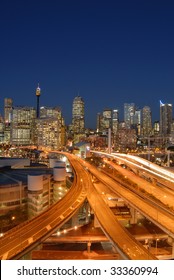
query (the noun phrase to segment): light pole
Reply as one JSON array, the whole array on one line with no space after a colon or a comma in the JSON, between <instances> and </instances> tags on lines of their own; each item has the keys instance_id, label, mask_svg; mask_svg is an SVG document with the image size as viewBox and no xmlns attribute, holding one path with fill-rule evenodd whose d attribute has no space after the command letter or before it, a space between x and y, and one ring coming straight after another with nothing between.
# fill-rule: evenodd
<instances>
[{"instance_id":1,"label":"light pole","mask_svg":"<svg viewBox=\"0 0 174 280\"><path fill-rule=\"evenodd\" d=\"M157 246L159 239L160 238L156 238L155 251L157 256L158 249Z\"/></svg>"}]
</instances>

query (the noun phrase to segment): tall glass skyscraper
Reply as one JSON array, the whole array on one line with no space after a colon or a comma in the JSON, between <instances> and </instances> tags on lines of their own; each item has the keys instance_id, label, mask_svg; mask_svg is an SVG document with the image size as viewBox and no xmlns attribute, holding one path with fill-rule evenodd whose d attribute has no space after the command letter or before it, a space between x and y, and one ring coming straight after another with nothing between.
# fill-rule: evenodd
<instances>
[{"instance_id":1,"label":"tall glass skyscraper","mask_svg":"<svg viewBox=\"0 0 174 280\"><path fill-rule=\"evenodd\" d=\"M160 100L160 134L164 136L166 136L170 134L171 132L172 116L172 104L163 104Z\"/></svg>"},{"instance_id":2,"label":"tall glass skyscraper","mask_svg":"<svg viewBox=\"0 0 174 280\"><path fill-rule=\"evenodd\" d=\"M72 118L73 132L76 133L83 133L85 128L85 124L84 107L84 101L81 96L76 96L73 101L72 112Z\"/></svg>"},{"instance_id":3,"label":"tall glass skyscraper","mask_svg":"<svg viewBox=\"0 0 174 280\"><path fill-rule=\"evenodd\" d=\"M151 110L149 106L144 106L142 110L142 134L145 136L150 136L150 135L152 131L152 121Z\"/></svg>"},{"instance_id":4,"label":"tall glass skyscraper","mask_svg":"<svg viewBox=\"0 0 174 280\"><path fill-rule=\"evenodd\" d=\"M131 128L131 127L134 123L135 108L135 104L133 103L124 103L124 121L127 128Z\"/></svg>"}]
</instances>

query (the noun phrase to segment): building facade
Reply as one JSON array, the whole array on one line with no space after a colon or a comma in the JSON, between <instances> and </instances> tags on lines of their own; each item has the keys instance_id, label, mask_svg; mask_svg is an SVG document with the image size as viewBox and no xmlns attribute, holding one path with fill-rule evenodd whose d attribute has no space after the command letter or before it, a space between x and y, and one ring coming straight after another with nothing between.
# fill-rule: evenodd
<instances>
[{"instance_id":1,"label":"building facade","mask_svg":"<svg viewBox=\"0 0 174 280\"><path fill-rule=\"evenodd\" d=\"M5 98L4 101L4 142L6 143L10 143L10 135L11 127L12 117L13 101L11 98Z\"/></svg>"},{"instance_id":2,"label":"building facade","mask_svg":"<svg viewBox=\"0 0 174 280\"><path fill-rule=\"evenodd\" d=\"M72 120L73 132L76 134L80 133L84 133L85 127L85 122L84 105L84 100L79 96L78 96L74 98L72 108Z\"/></svg>"},{"instance_id":3,"label":"building facade","mask_svg":"<svg viewBox=\"0 0 174 280\"><path fill-rule=\"evenodd\" d=\"M172 104L163 104L160 100L160 134L164 136L167 136L171 134L172 115Z\"/></svg>"},{"instance_id":4,"label":"building facade","mask_svg":"<svg viewBox=\"0 0 174 280\"><path fill-rule=\"evenodd\" d=\"M135 108L135 104L133 103L124 103L124 120L126 127L127 128L131 128L134 123Z\"/></svg>"},{"instance_id":5,"label":"building facade","mask_svg":"<svg viewBox=\"0 0 174 280\"><path fill-rule=\"evenodd\" d=\"M142 110L142 135L147 137L151 135L152 133L152 119L151 110L149 106L144 106Z\"/></svg>"},{"instance_id":6,"label":"building facade","mask_svg":"<svg viewBox=\"0 0 174 280\"><path fill-rule=\"evenodd\" d=\"M34 125L36 117L36 112L35 108L31 107L14 107L12 111L11 133L10 138L10 143L13 145L32 145L34 142Z\"/></svg>"},{"instance_id":7,"label":"building facade","mask_svg":"<svg viewBox=\"0 0 174 280\"><path fill-rule=\"evenodd\" d=\"M64 145L65 147L65 125L61 110L59 107L41 107L40 110L40 118L37 118L35 122L36 126L35 140L35 144L38 146L44 147L50 149L56 149L54 150L61 149Z\"/></svg>"}]
</instances>

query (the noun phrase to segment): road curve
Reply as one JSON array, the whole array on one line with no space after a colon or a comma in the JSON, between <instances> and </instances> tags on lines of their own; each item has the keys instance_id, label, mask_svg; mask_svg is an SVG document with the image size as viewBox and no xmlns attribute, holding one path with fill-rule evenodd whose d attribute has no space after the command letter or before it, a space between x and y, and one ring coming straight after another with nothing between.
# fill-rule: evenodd
<instances>
[{"instance_id":1,"label":"road curve","mask_svg":"<svg viewBox=\"0 0 174 280\"><path fill-rule=\"evenodd\" d=\"M97 191L92 183L89 186L87 193L87 198L92 209L97 218L102 229L113 245L122 257L123 259L140 260L157 260L157 258L144 248L144 246L135 239L118 221L113 213ZM88 168L89 172L91 172L93 168L91 165L87 164L84 165L84 161L79 159L82 165ZM100 179L99 175L98 177L99 181Z\"/></svg>"},{"instance_id":2,"label":"road curve","mask_svg":"<svg viewBox=\"0 0 174 280\"><path fill-rule=\"evenodd\" d=\"M105 174L101 172L94 167L89 164L88 163L88 168L92 174L96 177L102 182L109 187L112 191L116 193L129 203L129 205L136 209L149 219L158 226L170 236L174 239L174 229L173 216L171 216L166 212L164 210L158 209L157 210L156 206L142 198L138 197L135 193L130 190L126 189L118 183Z\"/></svg>"},{"instance_id":3,"label":"road curve","mask_svg":"<svg viewBox=\"0 0 174 280\"><path fill-rule=\"evenodd\" d=\"M5 233L3 237L0 238L0 259L17 259L32 248L39 244L54 232L56 228L62 226L65 222L71 218L84 202L87 196L86 190L88 186L89 182L89 176L83 168L76 160L69 156L68 158L71 164L75 171L74 181L70 189L66 195L58 202L52 206L47 210L38 216L28 221L21 224ZM82 185L81 178L85 178Z\"/></svg>"}]
</instances>

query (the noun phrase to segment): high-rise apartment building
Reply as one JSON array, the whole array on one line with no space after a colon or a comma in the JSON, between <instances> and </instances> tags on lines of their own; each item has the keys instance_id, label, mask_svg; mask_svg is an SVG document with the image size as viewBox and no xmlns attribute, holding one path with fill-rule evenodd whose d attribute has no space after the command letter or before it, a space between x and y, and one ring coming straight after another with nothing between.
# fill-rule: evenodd
<instances>
[{"instance_id":1,"label":"high-rise apartment building","mask_svg":"<svg viewBox=\"0 0 174 280\"><path fill-rule=\"evenodd\" d=\"M160 134L164 136L166 136L170 134L171 132L172 116L172 104L163 104L160 100Z\"/></svg>"},{"instance_id":2,"label":"high-rise apartment building","mask_svg":"<svg viewBox=\"0 0 174 280\"><path fill-rule=\"evenodd\" d=\"M37 118L35 122L36 126L35 143L37 146L41 146L46 148L55 149L53 150L62 148L65 144L65 125L61 110L59 107L41 107L40 110L40 118Z\"/></svg>"},{"instance_id":3,"label":"high-rise apartment building","mask_svg":"<svg viewBox=\"0 0 174 280\"><path fill-rule=\"evenodd\" d=\"M74 98L72 108L72 119L73 133L76 134L84 133L85 125L84 107L84 100L79 96L78 96Z\"/></svg>"},{"instance_id":4,"label":"high-rise apartment building","mask_svg":"<svg viewBox=\"0 0 174 280\"><path fill-rule=\"evenodd\" d=\"M149 106L144 106L142 110L142 135L147 137L151 135L152 131L152 119L151 110Z\"/></svg>"},{"instance_id":5,"label":"high-rise apartment building","mask_svg":"<svg viewBox=\"0 0 174 280\"><path fill-rule=\"evenodd\" d=\"M34 124L36 117L36 112L35 108L31 107L14 107L12 111L11 133L10 142L11 144L18 145L29 145L33 144L34 140Z\"/></svg>"},{"instance_id":6,"label":"high-rise apartment building","mask_svg":"<svg viewBox=\"0 0 174 280\"><path fill-rule=\"evenodd\" d=\"M36 119L36 130L37 134L35 144L39 147L49 148L55 150L61 148L60 134L61 128L59 121L57 118L50 117L48 118L42 118Z\"/></svg>"}]
</instances>

